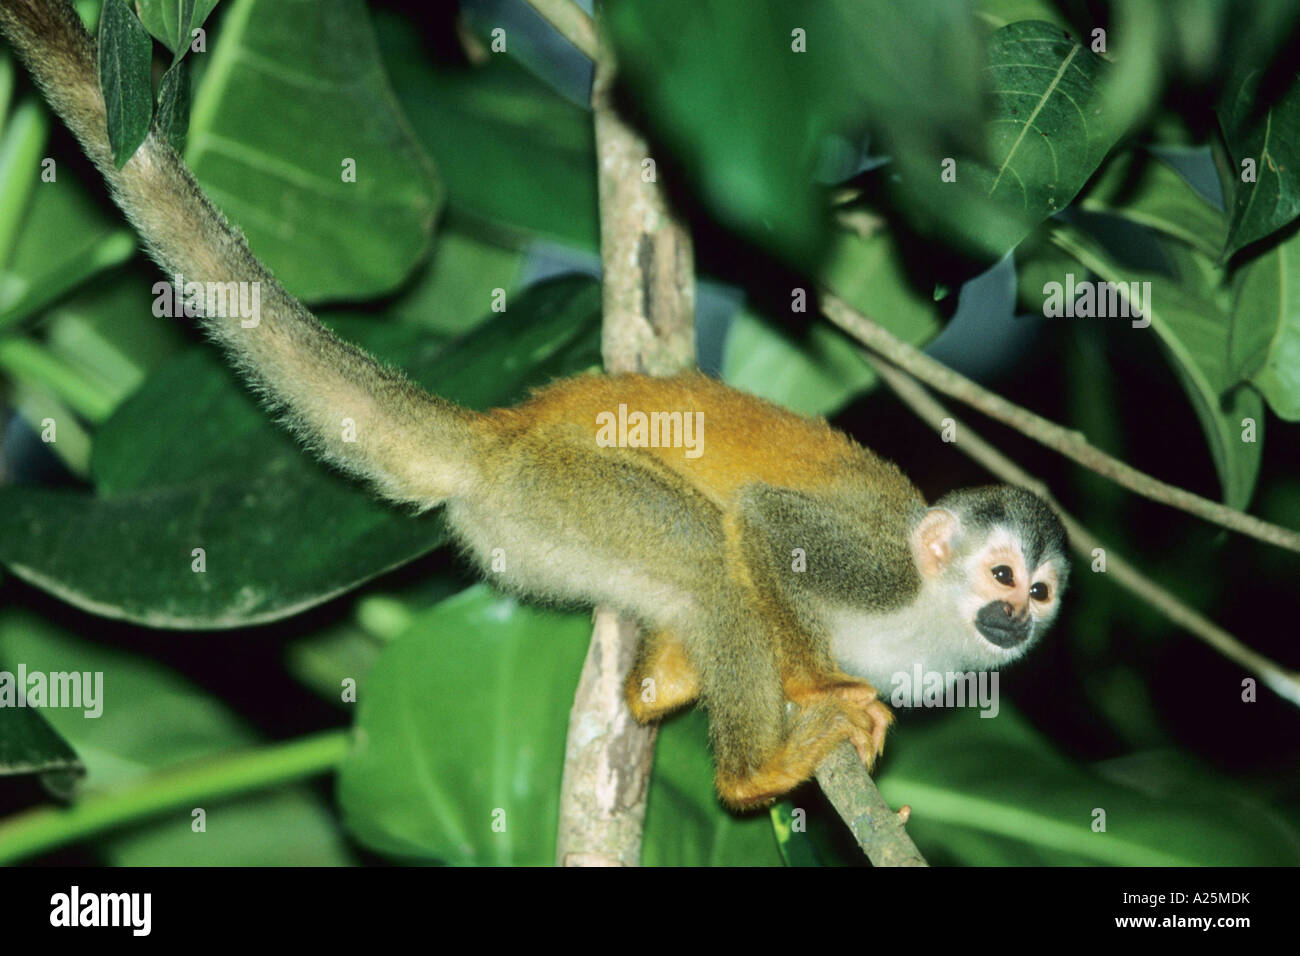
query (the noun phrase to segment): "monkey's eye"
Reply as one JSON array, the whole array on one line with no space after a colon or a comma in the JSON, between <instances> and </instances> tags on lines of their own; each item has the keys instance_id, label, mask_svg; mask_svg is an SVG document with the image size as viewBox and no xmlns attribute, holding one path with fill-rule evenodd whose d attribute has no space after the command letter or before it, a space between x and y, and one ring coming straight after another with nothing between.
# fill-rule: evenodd
<instances>
[{"instance_id":1,"label":"monkey's eye","mask_svg":"<svg viewBox=\"0 0 1300 956\"><path fill-rule=\"evenodd\" d=\"M1014 586L1014 574L1011 568L1005 565L998 565L991 569L992 576L1001 584L1008 587Z\"/></svg>"},{"instance_id":2,"label":"monkey's eye","mask_svg":"<svg viewBox=\"0 0 1300 956\"><path fill-rule=\"evenodd\" d=\"M1047 600L1049 595L1049 587L1044 583L1040 582L1032 585L1029 591L1030 597L1037 601L1042 602Z\"/></svg>"}]
</instances>

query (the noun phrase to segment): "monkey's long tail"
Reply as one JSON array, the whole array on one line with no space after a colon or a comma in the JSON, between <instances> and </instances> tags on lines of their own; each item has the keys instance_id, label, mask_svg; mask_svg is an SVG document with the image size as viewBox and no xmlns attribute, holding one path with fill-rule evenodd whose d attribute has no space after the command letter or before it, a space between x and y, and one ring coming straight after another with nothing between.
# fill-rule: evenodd
<instances>
[{"instance_id":1,"label":"monkey's long tail","mask_svg":"<svg viewBox=\"0 0 1300 956\"><path fill-rule=\"evenodd\" d=\"M292 429L318 456L374 484L383 495L429 507L457 492L470 477L473 414L426 393L355 346L340 341L280 285L249 249L242 235L204 195L185 163L155 131L121 170L114 169L97 69L96 46L68 0L0 0L0 27L53 108L106 179L113 196L144 241L149 253L168 275L202 283L254 283L260 299L260 316L203 316L203 325L254 387L282 413Z\"/></svg>"}]
</instances>

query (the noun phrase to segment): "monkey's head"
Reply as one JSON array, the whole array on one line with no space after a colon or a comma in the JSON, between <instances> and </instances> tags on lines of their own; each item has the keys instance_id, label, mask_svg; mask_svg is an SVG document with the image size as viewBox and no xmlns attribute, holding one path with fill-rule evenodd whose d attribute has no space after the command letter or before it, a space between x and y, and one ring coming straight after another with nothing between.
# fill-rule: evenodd
<instances>
[{"instance_id":1,"label":"monkey's head","mask_svg":"<svg viewBox=\"0 0 1300 956\"><path fill-rule=\"evenodd\" d=\"M910 544L929 600L945 603L961 623L954 651L963 666L974 669L999 667L1022 656L1048 629L1057 614L1068 577L1067 534L1059 518L1043 500L1023 488L1005 485L962 489L944 496L924 513L913 530Z\"/></svg>"}]
</instances>

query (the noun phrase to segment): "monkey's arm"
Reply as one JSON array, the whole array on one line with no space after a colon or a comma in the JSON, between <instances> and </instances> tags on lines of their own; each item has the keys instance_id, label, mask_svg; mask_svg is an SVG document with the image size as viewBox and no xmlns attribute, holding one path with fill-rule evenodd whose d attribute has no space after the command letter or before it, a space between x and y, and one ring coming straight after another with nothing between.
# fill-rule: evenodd
<instances>
[{"instance_id":1,"label":"monkey's arm","mask_svg":"<svg viewBox=\"0 0 1300 956\"><path fill-rule=\"evenodd\" d=\"M470 413L426 393L355 346L340 341L282 286L250 251L243 237L203 194L186 165L155 130L120 171L114 168L107 133L105 106L98 80L95 45L68 0L0 0L0 29L39 85L45 96L107 181L113 196L169 278L180 273L186 281L258 283L261 311L256 327L244 328L238 316L203 316L203 326L257 391L281 412L294 433L318 455L354 475L369 480L384 496L430 508L469 482ZM355 423L355 441L343 441L345 418Z\"/></svg>"}]
</instances>

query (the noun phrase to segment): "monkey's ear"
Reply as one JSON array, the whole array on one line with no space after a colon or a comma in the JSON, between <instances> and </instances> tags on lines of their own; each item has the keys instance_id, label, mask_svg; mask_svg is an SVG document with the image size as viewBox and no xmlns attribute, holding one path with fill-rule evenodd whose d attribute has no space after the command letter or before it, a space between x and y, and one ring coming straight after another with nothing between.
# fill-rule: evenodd
<instances>
[{"instance_id":1,"label":"monkey's ear","mask_svg":"<svg viewBox=\"0 0 1300 956\"><path fill-rule=\"evenodd\" d=\"M911 536L911 548L918 569L924 577L934 577L944 569L952 557L953 543L960 529L960 520L951 512L942 508L929 509L918 523Z\"/></svg>"}]
</instances>

